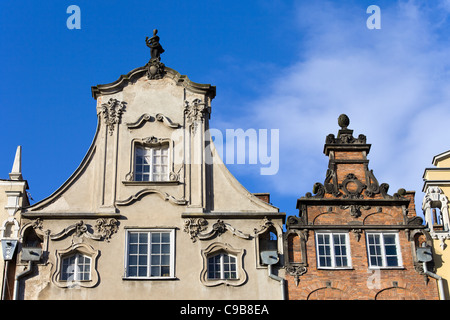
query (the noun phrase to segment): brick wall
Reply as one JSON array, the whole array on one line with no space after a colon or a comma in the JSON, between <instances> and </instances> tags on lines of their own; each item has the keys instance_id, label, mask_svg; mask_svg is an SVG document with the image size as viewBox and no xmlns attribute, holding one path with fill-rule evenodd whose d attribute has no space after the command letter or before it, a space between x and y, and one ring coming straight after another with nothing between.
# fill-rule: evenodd
<instances>
[{"instance_id":1,"label":"brick wall","mask_svg":"<svg viewBox=\"0 0 450 320\"><path fill-rule=\"evenodd\" d=\"M310 231L307 243L308 271L299 278L300 280L297 287L293 276L287 275L288 287L288 299L293 300L320 299L356 299L360 300L385 299L424 299L431 300L438 299L438 292L436 280L421 275L415 270L413 254L411 243L408 239L405 231L399 232L399 236L403 265L402 269L387 269L375 270L369 269L365 233L362 233L359 240L356 234L349 234L352 268L347 270L331 270L319 269L317 265L316 246L316 240L313 231ZM297 250L293 250L294 256L298 255L299 246L296 246Z\"/></svg>"},{"instance_id":2,"label":"brick wall","mask_svg":"<svg viewBox=\"0 0 450 320\"><path fill-rule=\"evenodd\" d=\"M423 275L422 264L418 262L414 252L424 241L429 245L423 224L416 216L413 191L395 193L391 195L387 193L387 184L379 184L372 171L369 170L367 156L371 146L365 143L365 137L353 139L351 130L341 129L337 138L328 136L324 151L330 158L327 175L324 184L315 184L316 195L307 194L298 200L299 218L288 219L286 238L288 256L286 260L288 299L294 300L313 299L362 299L366 300L379 299L425 299L430 300L439 299L436 280ZM316 232L337 232L346 234L346 248L350 250L351 264L344 268L320 268L317 261ZM370 268L369 263L367 242L366 236L368 232L387 232L396 236L401 264L395 267ZM379 246L388 249L392 254L392 246ZM387 262L387 253L381 256Z\"/></svg>"}]
</instances>

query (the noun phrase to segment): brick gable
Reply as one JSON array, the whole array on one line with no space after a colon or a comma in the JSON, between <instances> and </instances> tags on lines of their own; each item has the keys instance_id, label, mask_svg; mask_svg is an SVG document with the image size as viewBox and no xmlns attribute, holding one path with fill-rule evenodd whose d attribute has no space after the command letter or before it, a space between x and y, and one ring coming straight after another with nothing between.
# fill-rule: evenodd
<instances>
[{"instance_id":1,"label":"brick gable","mask_svg":"<svg viewBox=\"0 0 450 320\"><path fill-rule=\"evenodd\" d=\"M307 193L297 201L298 216L288 216L285 238L287 249L286 262L288 289L288 298L292 300L303 299L365 299L438 299L437 281L424 275L422 265L416 258L416 248L422 244L431 245L429 237L423 226L421 218L416 216L414 201L414 192L401 189L392 195L388 194L389 184L379 183L369 165L367 158L371 145L366 143L365 135L353 136L353 130L348 129L349 120L345 115L341 115L338 122L341 127L336 138L333 134L327 135L324 152L330 159L324 182L314 184L313 193ZM325 234L324 240L338 239L337 234L345 235L345 244L323 244L320 250L324 250L318 258L318 234ZM346 266L330 265L343 251L346 255ZM374 263L379 264L383 261L384 265L380 267L370 267L369 250ZM371 241L382 241L381 245L374 242L369 249L367 234L372 234ZM319 260L329 265L320 265ZM428 268L434 267L429 263ZM395 238L395 245L391 243Z\"/></svg>"}]
</instances>

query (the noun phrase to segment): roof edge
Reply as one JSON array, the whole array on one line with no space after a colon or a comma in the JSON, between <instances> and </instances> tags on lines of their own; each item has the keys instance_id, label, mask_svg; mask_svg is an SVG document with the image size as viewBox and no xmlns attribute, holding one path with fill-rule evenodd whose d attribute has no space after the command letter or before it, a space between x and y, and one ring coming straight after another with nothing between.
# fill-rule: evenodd
<instances>
[{"instance_id":1,"label":"roof edge","mask_svg":"<svg viewBox=\"0 0 450 320\"><path fill-rule=\"evenodd\" d=\"M125 75L121 75L117 80L111 83L107 84L100 84L96 86L91 87L92 96L95 100L101 95L105 95L112 94L116 93L120 91L129 83L142 76L147 73L147 65L140 67L132 70ZM216 96L216 87L209 84L203 84L194 82L189 79L186 75L182 75L177 71L168 67L164 68L165 73L164 77L169 77L175 81L177 85L182 86L191 91L197 93L201 93L207 95L212 99ZM157 80L151 80L154 81L159 81Z\"/></svg>"},{"instance_id":2,"label":"roof edge","mask_svg":"<svg viewBox=\"0 0 450 320\"><path fill-rule=\"evenodd\" d=\"M450 157L450 150L445 151L433 157L432 164L436 167L438 162L443 160L449 157Z\"/></svg>"}]
</instances>

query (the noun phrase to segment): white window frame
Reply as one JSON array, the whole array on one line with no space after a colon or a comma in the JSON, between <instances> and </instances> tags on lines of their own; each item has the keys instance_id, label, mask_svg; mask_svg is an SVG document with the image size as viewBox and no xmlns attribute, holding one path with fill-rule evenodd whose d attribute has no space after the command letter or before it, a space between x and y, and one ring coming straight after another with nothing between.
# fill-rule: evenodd
<instances>
[{"instance_id":1,"label":"white window frame","mask_svg":"<svg viewBox=\"0 0 450 320\"><path fill-rule=\"evenodd\" d=\"M94 287L98 284L99 280L99 274L97 268L97 260L101 251L96 250L91 246L85 243L77 243L69 246L68 248L60 250L56 250L56 267L54 272L51 278L53 284L60 288L66 288L76 286L86 288L90 288ZM89 280L77 280L73 277L67 280L63 280L62 271L63 273L63 260L71 257L78 254L87 257L90 259L90 276Z\"/></svg>"},{"instance_id":2,"label":"white window frame","mask_svg":"<svg viewBox=\"0 0 450 320\"><path fill-rule=\"evenodd\" d=\"M232 247L227 243L213 242L206 248L201 250L201 255L203 259L203 268L200 274L200 280L202 284L208 287L216 286L220 285L233 286L239 286L243 284L247 281L248 276L244 269L244 263L243 259L245 251L244 249L236 249ZM225 279L221 274L221 279L213 279L208 277L208 259L223 253L225 253L236 258L236 279Z\"/></svg>"},{"instance_id":3,"label":"white window frame","mask_svg":"<svg viewBox=\"0 0 450 320\"><path fill-rule=\"evenodd\" d=\"M61 261L61 273L60 277L61 277L60 281L75 281L79 282L84 281L91 281L92 262L92 258L90 256L83 254L79 252L76 252L76 253L69 255L63 257ZM84 259L88 259L89 263L83 263L83 266L89 265L88 279L80 279L80 274L88 273L83 268L83 272L81 269L80 264L80 257L83 257ZM66 280L65 277L66 273L67 274L64 267L65 261L66 261L74 256L74 263L73 265L69 265L69 270L70 270L72 266L73 270L73 276L68 276Z\"/></svg>"},{"instance_id":4,"label":"white window frame","mask_svg":"<svg viewBox=\"0 0 450 320\"><path fill-rule=\"evenodd\" d=\"M348 232L341 232L338 231L334 232L315 232L316 244L316 251L317 269L352 269L351 252L350 247L349 236ZM340 236L343 235L345 240L345 247L346 251L345 255L338 255L343 256L347 259L347 266L337 266L336 261L337 255L335 251L334 238L335 234ZM330 253L329 255L331 259L331 266L325 266L321 265L320 260L321 255L319 253L319 236L329 236L329 245Z\"/></svg>"},{"instance_id":5,"label":"white window frame","mask_svg":"<svg viewBox=\"0 0 450 320\"><path fill-rule=\"evenodd\" d=\"M170 145L167 143L163 143L161 144L148 146L139 144L135 146L134 151L134 170L134 181L153 182L164 182L169 181L170 165ZM144 157L149 157L149 164L138 163L138 159L142 158L136 154L141 151L144 152ZM159 168L159 172L161 172L164 165L166 170L164 174L160 173L154 172L156 168ZM155 157L159 157L160 163L155 163ZM142 172L137 170L138 166L142 166ZM159 175L162 177L159 179L155 179L155 175ZM136 180L139 174L142 178L141 180ZM165 149L166 153L164 156L161 152ZM144 168L148 168L148 172L145 172ZM163 163L163 157L165 157L165 163ZM144 176L148 176L148 179L144 179Z\"/></svg>"},{"instance_id":6,"label":"white window frame","mask_svg":"<svg viewBox=\"0 0 450 320\"><path fill-rule=\"evenodd\" d=\"M366 241L368 264L370 269L394 269L403 268L403 264L402 260L401 249L399 240L399 236L398 232L391 232L371 231L366 233ZM386 253L385 235L394 235L396 252L396 257L398 262L398 266L387 266L387 260L388 256ZM371 244L369 244L369 237L374 235L378 236L380 240L380 244L379 244L381 252L380 253L382 264L382 266L372 265L371 259L374 255L370 253L371 247L370 249ZM392 256L394 255L389 255Z\"/></svg>"},{"instance_id":7,"label":"white window frame","mask_svg":"<svg viewBox=\"0 0 450 320\"><path fill-rule=\"evenodd\" d=\"M219 252L219 253L209 256L208 257L208 273L207 271L208 277L207 275L208 280L228 280L232 281L235 280L239 280L239 276L237 268L238 268L238 261L236 256L231 254L227 252ZM211 265L209 260L218 256L219 256L219 270L220 276L219 278L215 277L210 277L210 267ZM233 272L235 275L235 277L228 277L230 278L225 277L225 272ZM225 255L229 257L230 258L235 259L233 263L230 262L226 263L225 260ZM227 263L230 267L234 264L234 270L229 270L225 271L225 266Z\"/></svg>"},{"instance_id":8,"label":"white window frame","mask_svg":"<svg viewBox=\"0 0 450 320\"><path fill-rule=\"evenodd\" d=\"M175 229L171 228L141 228L137 229L127 229L125 240L125 250L124 279L134 279L138 280L142 279L151 280L175 279ZM169 233L170 244L169 271L169 276L151 276L152 258L152 243L151 234L154 233ZM133 275L134 276L129 275L130 273L130 257L132 254L130 251L130 245L129 241L131 233L137 233L135 232L143 233L147 233L147 246L146 257L147 255L145 267L147 268L145 276ZM137 258L139 260L139 254Z\"/></svg>"}]
</instances>

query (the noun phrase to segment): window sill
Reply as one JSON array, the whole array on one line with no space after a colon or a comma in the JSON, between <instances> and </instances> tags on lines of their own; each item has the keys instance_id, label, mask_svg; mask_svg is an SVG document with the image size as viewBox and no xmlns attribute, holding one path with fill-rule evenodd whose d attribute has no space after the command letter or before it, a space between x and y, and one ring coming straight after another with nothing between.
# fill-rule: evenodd
<instances>
[{"instance_id":1,"label":"window sill","mask_svg":"<svg viewBox=\"0 0 450 320\"><path fill-rule=\"evenodd\" d=\"M173 280L180 280L176 277L122 277L122 280L129 281L148 281Z\"/></svg>"},{"instance_id":2,"label":"window sill","mask_svg":"<svg viewBox=\"0 0 450 320\"><path fill-rule=\"evenodd\" d=\"M352 267L317 267L318 270L326 270L331 271L348 270L354 270L354 268Z\"/></svg>"},{"instance_id":3,"label":"window sill","mask_svg":"<svg viewBox=\"0 0 450 320\"><path fill-rule=\"evenodd\" d=\"M171 185L177 185L181 182L177 181L122 181L123 184L127 186L152 186Z\"/></svg>"},{"instance_id":4,"label":"window sill","mask_svg":"<svg viewBox=\"0 0 450 320\"><path fill-rule=\"evenodd\" d=\"M209 279L201 282L205 285L205 286L210 287L222 285L229 286L238 286L242 284L244 282L239 279Z\"/></svg>"},{"instance_id":5,"label":"window sill","mask_svg":"<svg viewBox=\"0 0 450 320\"><path fill-rule=\"evenodd\" d=\"M383 267L369 266L368 270L401 270L406 268L403 266L397 266Z\"/></svg>"}]
</instances>

